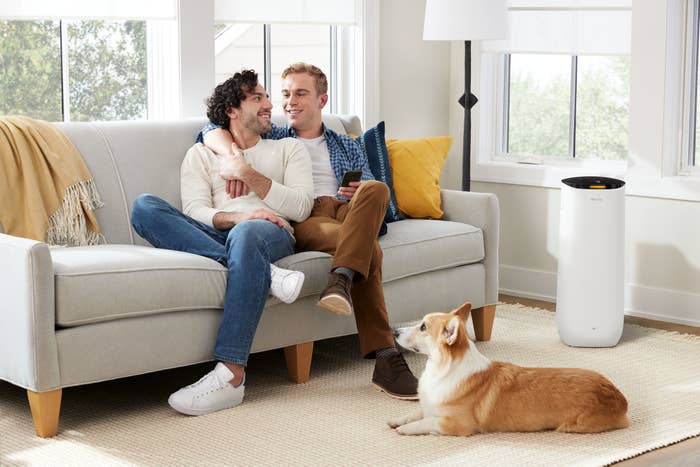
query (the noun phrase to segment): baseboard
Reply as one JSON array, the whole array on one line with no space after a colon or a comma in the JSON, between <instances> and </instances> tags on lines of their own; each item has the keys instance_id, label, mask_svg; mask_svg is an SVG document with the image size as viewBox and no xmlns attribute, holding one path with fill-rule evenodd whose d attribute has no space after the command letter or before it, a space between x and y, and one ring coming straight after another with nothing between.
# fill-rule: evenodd
<instances>
[{"instance_id":1,"label":"baseboard","mask_svg":"<svg viewBox=\"0 0 700 467\"><path fill-rule=\"evenodd\" d=\"M625 314L654 320L671 322L700 328L700 294L667 289L648 287L635 284L627 284L625 298Z\"/></svg>"},{"instance_id":2,"label":"baseboard","mask_svg":"<svg viewBox=\"0 0 700 467\"><path fill-rule=\"evenodd\" d=\"M700 327L700 294L674 290L650 287L633 284L625 284L625 314L655 320ZM499 269L500 293L514 296L551 302L556 302L557 273L553 272L524 268L508 265L501 265Z\"/></svg>"},{"instance_id":3,"label":"baseboard","mask_svg":"<svg viewBox=\"0 0 700 467\"><path fill-rule=\"evenodd\" d=\"M557 276L556 272L552 272L523 268L507 265L500 265L499 272L499 292L505 294L520 297L545 301L554 303L556 300L556 292Z\"/></svg>"}]
</instances>

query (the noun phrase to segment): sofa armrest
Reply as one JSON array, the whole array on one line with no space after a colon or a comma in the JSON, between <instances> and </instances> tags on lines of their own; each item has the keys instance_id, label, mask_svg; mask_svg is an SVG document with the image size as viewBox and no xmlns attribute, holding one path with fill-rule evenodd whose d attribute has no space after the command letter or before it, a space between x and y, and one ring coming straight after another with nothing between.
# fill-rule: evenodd
<instances>
[{"instance_id":1,"label":"sofa armrest","mask_svg":"<svg viewBox=\"0 0 700 467\"><path fill-rule=\"evenodd\" d=\"M443 220L461 222L478 227L482 230L484 237L485 258L484 262L486 277L485 295L486 305L498 303L499 278L498 274L499 268L499 244L500 212L498 199L495 194L485 193L467 192L443 189L441 193L442 199L442 208L444 212Z\"/></svg>"},{"instance_id":2,"label":"sofa armrest","mask_svg":"<svg viewBox=\"0 0 700 467\"><path fill-rule=\"evenodd\" d=\"M55 315L54 276L51 256L47 244L4 234L0 234L0 257L2 261L0 268L0 378L27 389L37 392L41 392L58 388L60 384L60 378L55 331Z\"/></svg>"}]
</instances>

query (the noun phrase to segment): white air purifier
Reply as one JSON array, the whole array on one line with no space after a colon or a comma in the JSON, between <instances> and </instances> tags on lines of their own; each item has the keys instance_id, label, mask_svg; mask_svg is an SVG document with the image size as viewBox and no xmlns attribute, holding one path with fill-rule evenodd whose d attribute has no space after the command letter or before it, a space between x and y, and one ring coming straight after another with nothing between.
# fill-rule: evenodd
<instances>
[{"instance_id":1,"label":"white air purifier","mask_svg":"<svg viewBox=\"0 0 700 467\"><path fill-rule=\"evenodd\" d=\"M603 177L575 177L562 180L559 238L559 251L556 308L556 318L560 339L569 346L582 347L611 347L617 344L622 334L624 319L624 254L625 198L624 181Z\"/></svg>"}]
</instances>

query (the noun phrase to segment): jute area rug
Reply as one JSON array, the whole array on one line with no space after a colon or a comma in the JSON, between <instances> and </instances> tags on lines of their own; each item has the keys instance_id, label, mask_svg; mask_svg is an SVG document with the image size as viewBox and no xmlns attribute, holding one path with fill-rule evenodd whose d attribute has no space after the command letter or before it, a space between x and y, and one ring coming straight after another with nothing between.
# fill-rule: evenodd
<instances>
[{"instance_id":1,"label":"jute area rug","mask_svg":"<svg viewBox=\"0 0 700 467\"><path fill-rule=\"evenodd\" d=\"M39 439L33 434L25 391L0 381L0 465L441 465L605 465L700 434L700 338L627 325L619 346L609 349L574 349L559 342L553 313L515 305L499 305L492 341L478 344L480 351L493 360L504 360L527 366L585 367L602 372L620 388L629 400L630 428L596 435L561 434L556 432L485 434L464 438L428 436L402 437L385 425L387 420L411 410L415 403L390 399L369 386L374 362L359 359L355 335L316 343L311 382L300 386L288 382L281 350L253 355L250 362L246 400L237 408L198 418L179 415L166 406L167 395L183 385L191 383L212 367L208 364L64 390L60 434L52 439ZM406 354L413 371L420 373L425 363L422 356Z\"/></svg>"}]
</instances>

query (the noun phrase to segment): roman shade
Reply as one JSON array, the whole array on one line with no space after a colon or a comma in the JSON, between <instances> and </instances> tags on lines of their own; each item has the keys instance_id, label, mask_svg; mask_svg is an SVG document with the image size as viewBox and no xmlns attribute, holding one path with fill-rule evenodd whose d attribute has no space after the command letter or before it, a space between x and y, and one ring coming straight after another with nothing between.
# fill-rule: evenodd
<instances>
[{"instance_id":1,"label":"roman shade","mask_svg":"<svg viewBox=\"0 0 700 467\"><path fill-rule=\"evenodd\" d=\"M630 51L632 10L632 0L559 0L508 0L509 39L503 40L489 40L483 42L481 51L499 53L542 53L576 55L628 55Z\"/></svg>"},{"instance_id":2,"label":"roman shade","mask_svg":"<svg viewBox=\"0 0 700 467\"><path fill-rule=\"evenodd\" d=\"M357 0L260 0L256 1L244 0L215 0L215 22L279 24L321 24L354 25L358 23L360 6Z\"/></svg>"}]
</instances>

